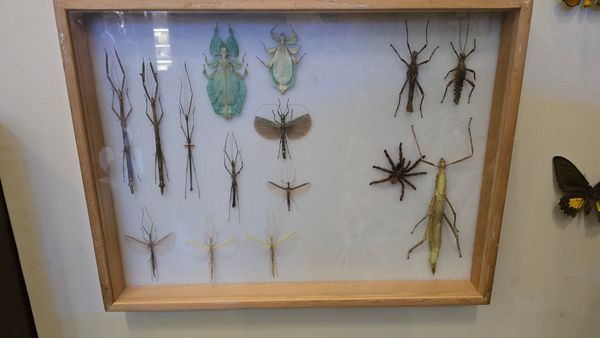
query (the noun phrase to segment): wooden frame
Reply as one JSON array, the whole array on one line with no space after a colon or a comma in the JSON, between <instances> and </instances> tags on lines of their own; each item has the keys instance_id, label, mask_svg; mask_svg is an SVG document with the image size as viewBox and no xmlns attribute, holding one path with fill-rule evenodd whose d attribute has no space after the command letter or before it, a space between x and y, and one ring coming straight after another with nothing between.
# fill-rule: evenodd
<instances>
[{"instance_id":1,"label":"wooden frame","mask_svg":"<svg viewBox=\"0 0 600 338\"><path fill-rule=\"evenodd\" d=\"M159 0L148 2L141 0L54 0L55 11L74 127L104 304L106 311L188 310L195 309L298 307L311 307L488 304L490 300L512 152L533 2L529 0L338 0L324 2L316 0L294 1L270 0L257 1ZM225 285L184 285L172 286L126 287L111 193L107 185L98 184L97 176L101 169L95 155L104 144L92 71L85 29L69 12L87 10L270 11L360 12L383 11L501 11L503 17L499 53L480 200L470 281L433 281L277 283Z\"/></svg>"}]
</instances>

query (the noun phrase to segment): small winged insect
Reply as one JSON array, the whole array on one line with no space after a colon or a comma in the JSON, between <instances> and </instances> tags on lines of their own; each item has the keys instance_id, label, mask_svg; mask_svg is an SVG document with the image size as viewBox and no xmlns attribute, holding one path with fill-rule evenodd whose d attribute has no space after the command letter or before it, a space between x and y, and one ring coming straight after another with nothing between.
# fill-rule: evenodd
<instances>
[{"instance_id":1,"label":"small winged insect","mask_svg":"<svg viewBox=\"0 0 600 338\"><path fill-rule=\"evenodd\" d=\"M279 148L278 159L280 156L284 159L291 158L288 143L288 138L293 140L301 138L308 133L312 125L311 115L307 113L295 118L293 110L290 106L289 99L283 108L279 99L276 110L271 110L274 120L270 120L256 116L254 122L255 130L266 139L273 140L279 139Z\"/></svg>"},{"instance_id":2,"label":"small winged insect","mask_svg":"<svg viewBox=\"0 0 600 338\"><path fill-rule=\"evenodd\" d=\"M560 156L553 157L553 163L556 179L560 189L564 194L559 201L559 205L564 214L574 218L582 209L587 216L593 208L600 222L600 182L592 187L586 178L572 162L565 158Z\"/></svg>"},{"instance_id":3,"label":"small winged insect","mask_svg":"<svg viewBox=\"0 0 600 338\"><path fill-rule=\"evenodd\" d=\"M430 250L429 259L430 267L433 274L435 274L438 259L441 247L442 231L442 224L445 220L452 232L456 240L459 256L462 257L456 223L456 213L447 196L446 189L446 171L447 167L460 163L472 157L474 153L474 150L470 126L472 119L471 117L468 125L468 129L470 145L470 154L460 159L447 163L445 159L441 158L437 164L425 160L417 140L416 134L414 130L414 126L411 126L416 145L423 162L438 169L436 180L435 190L425 216L416 224L411 232L412 235L419 225L426 219L428 219L427 227L422 240L408 250L407 256L407 260L410 256L411 252L426 241L428 241ZM452 223L449 218L445 213L445 207L447 203L453 215Z\"/></svg>"},{"instance_id":4,"label":"small winged insect","mask_svg":"<svg viewBox=\"0 0 600 338\"><path fill-rule=\"evenodd\" d=\"M295 184L296 180L296 176L294 171L294 174L291 180L288 178L285 182L282 175L280 184L270 181L268 181L269 184L283 191L286 195L284 200L287 201L287 206L288 212L291 211L291 204L293 203L295 204L294 200L291 194L298 189L310 184L310 182L303 183L298 185Z\"/></svg>"},{"instance_id":5,"label":"small winged insect","mask_svg":"<svg viewBox=\"0 0 600 338\"><path fill-rule=\"evenodd\" d=\"M184 145L187 157L186 162L186 179L184 191L184 198L187 197L188 186L191 193L195 187L198 194L198 198L200 198L200 192L195 163L193 156L193 149L195 146L192 140L193 134L195 130L195 114L196 108L193 104L193 91L186 63L184 61L184 69L186 77L186 84L189 90L189 101L184 105L182 101L182 96L184 88L184 84L183 80L180 80L179 109L180 126L186 141Z\"/></svg>"},{"instance_id":6,"label":"small winged insect","mask_svg":"<svg viewBox=\"0 0 600 338\"><path fill-rule=\"evenodd\" d=\"M155 143L155 183L157 178L161 194L164 195L165 188L166 186L165 179L168 180L168 170L161 143L160 129L160 125L164 116L164 111L162 105L161 96L159 92L159 80L158 75L151 61L149 61L149 67L151 72L151 76L154 82L154 91L150 87L146 72L146 62L142 61L142 70L140 74L146 99L146 115L153 127ZM152 115L147 112L149 107ZM160 114L157 112L160 108Z\"/></svg>"},{"instance_id":7,"label":"small winged insect","mask_svg":"<svg viewBox=\"0 0 600 338\"><path fill-rule=\"evenodd\" d=\"M403 156L402 143L399 144L399 162L396 164L391 158L386 149L384 153L391 167L389 170L378 166L372 166L372 167L388 174L388 177L383 179L370 182L369 185L373 185L386 182L390 182L392 184L400 183L401 189L400 201L402 201L405 193L405 183L416 191L416 187L408 179L409 177L414 176L425 175L427 172L412 172L423 159L424 157L417 159L412 165L410 161L406 162L406 158Z\"/></svg>"},{"instance_id":8,"label":"small winged insect","mask_svg":"<svg viewBox=\"0 0 600 338\"><path fill-rule=\"evenodd\" d=\"M472 87L468 98L468 103L470 103L471 97L476 86L474 82L466 78L467 72L471 72L473 75L473 80L476 80L476 72L466 66L466 60L476 49L476 38L473 39L473 47L467 54L466 50L469 36L470 21L467 21L466 34L464 44L462 42L462 18L459 24L459 45L460 53L458 53L453 43L450 42L452 48L458 60L458 65L453 69L448 72L444 78L445 81L452 72L454 72L453 78L448 82L441 102L443 103L447 94L449 87L454 83L454 102L457 106L459 104L464 84L466 82Z\"/></svg>"},{"instance_id":9,"label":"small winged insect","mask_svg":"<svg viewBox=\"0 0 600 338\"><path fill-rule=\"evenodd\" d=\"M208 254L208 258L210 278L210 283L213 284L216 282L216 251L220 248L229 244L235 240L235 238L232 238L224 242L218 243L218 233L214 229L206 232L205 231L204 242L203 244L192 241L187 241L186 243L205 250Z\"/></svg>"},{"instance_id":10,"label":"small winged insect","mask_svg":"<svg viewBox=\"0 0 600 338\"><path fill-rule=\"evenodd\" d=\"M158 250L163 246L168 245L167 241L174 237L172 232L159 239L158 238L154 224L146 208L142 209L141 227L142 231L142 240L131 236L126 236L127 241L133 245L140 247L144 250L149 253L150 257L149 260L151 267L151 275L153 280L158 280L158 267L156 255ZM149 219L151 224L149 229L144 224L144 214L146 214Z\"/></svg>"},{"instance_id":11,"label":"small winged insect","mask_svg":"<svg viewBox=\"0 0 600 338\"><path fill-rule=\"evenodd\" d=\"M248 238L264 246L269 252L269 260L272 278L278 277L276 254L277 256L277 250L279 246L291 238L294 232L290 232L290 233L280 238L280 232L278 229L272 230L267 229L265 232L265 241L256 238L252 236L248 236Z\"/></svg>"},{"instance_id":12,"label":"small winged insect","mask_svg":"<svg viewBox=\"0 0 600 338\"><path fill-rule=\"evenodd\" d=\"M419 51L412 49L409 43L408 23L405 19L406 37L406 42L408 50L410 54L410 62L408 62L402 58L396 48L391 43L390 45L400 59L407 67L407 77L398 95L398 103L394 115L396 118L400 105L402 95L408 83L408 99L406 109L406 111L411 113L414 112L413 105L413 101L416 88L421 95L420 105L419 108L421 117L423 117L422 108L425 93L421 85L418 80L419 67L431 61L432 58L439 46L435 48L429 58L429 59L419 62L418 61L419 55L428 47L428 33L429 21L427 21L426 29L425 44Z\"/></svg>"},{"instance_id":13,"label":"small winged insect","mask_svg":"<svg viewBox=\"0 0 600 338\"><path fill-rule=\"evenodd\" d=\"M283 94L294 85L296 76L296 68L306 54L303 55L298 59L293 56L299 52L299 48L289 47L296 44L298 39L296 33L290 24L291 35L288 38L283 32L278 35L273 31L277 28L277 25L271 29L271 36L273 40L279 43L277 47L271 48L267 48L265 44L261 42L266 52L271 56L271 60L266 63L258 57L257 58L269 71L272 77L273 83L278 90Z\"/></svg>"},{"instance_id":14,"label":"small winged insect","mask_svg":"<svg viewBox=\"0 0 600 338\"><path fill-rule=\"evenodd\" d=\"M123 177L125 180L125 170L127 173L127 180L130 191L133 195L135 187L135 181L133 163L128 128L128 120L133 110L130 103L131 101L129 98L128 89L125 89L126 77L124 68L117 51L114 49L115 54L121 74L121 82L118 87L110 75L109 66L108 52L105 51L105 66L106 76L111 86L112 96L111 108L120 123L122 133L123 145ZM117 98L118 104L118 112L115 106L115 97ZM126 113L126 100L129 104L129 108Z\"/></svg>"},{"instance_id":15,"label":"small winged insect","mask_svg":"<svg viewBox=\"0 0 600 338\"><path fill-rule=\"evenodd\" d=\"M205 66L203 73L207 78L208 82L207 89L209 98L215 113L222 116L227 119L240 114L246 95L246 87L244 81L247 74L247 64L242 75L237 70L242 68L245 61L243 56L241 62L237 60L239 53L239 48L236 40L233 34L233 30L229 26L229 37L224 43L218 35L218 26L215 27L210 46L210 53L213 59L211 61L204 55L206 65L214 71L208 75Z\"/></svg>"},{"instance_id":16,"label":"small winged insect","mask_svg":"<svg viewBox=\"0 0 600 338\"><path fill-rule=\"evenodd\" d=\"M241 153L238 146L237 141L233 132L228 132L226 138L223 153L224 151L224 166L231 179L229 206L228 219L230 219L231 208L238 208L238 222L240 217L239 206L239 199L238 184L237 180L240 173L242 172L244 165Z\"/></svg>"}]
</instances>

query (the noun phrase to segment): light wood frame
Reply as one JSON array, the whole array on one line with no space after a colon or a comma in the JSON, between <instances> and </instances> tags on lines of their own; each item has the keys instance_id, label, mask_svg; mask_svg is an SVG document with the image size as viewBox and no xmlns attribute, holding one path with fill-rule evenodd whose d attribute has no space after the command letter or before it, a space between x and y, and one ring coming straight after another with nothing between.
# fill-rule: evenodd
<instances>
[{"instance_id":1,"label":"light wood frame","mask_svg":"<svg viewBox=\"0 0 600 338\"><path fill-rule=\"evenodd\" d=\"M54 5L70 103L104 306L107 311L145 311L244 308L381 306L416 305L464 305L489 304L490 300L512 152L532 10L533 0L305 0L301 1L287 0L155 0L150 2L143 0L54 0ZM85 26L69 12L101 10L164 10L219 12L249 11L278 12L295 11L308 12L443 11L499 11L503 15L497 68L494 88L477 222L470 280L275 283L220 285L188 285L129 287L125 282L114 209L110 188L97 179L102 171L97 156L104 143Z\"/></svg>"}]
</instances>

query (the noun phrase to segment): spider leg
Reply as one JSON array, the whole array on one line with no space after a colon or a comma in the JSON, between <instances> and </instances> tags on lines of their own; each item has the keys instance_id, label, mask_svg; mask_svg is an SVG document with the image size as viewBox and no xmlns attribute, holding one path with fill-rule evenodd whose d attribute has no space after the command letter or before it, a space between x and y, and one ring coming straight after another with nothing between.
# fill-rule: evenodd
<instances>
[{"instance_id":1,"label":"spider leg","mask_svg":"<svg viewBox=\"0 0 600 338\"><path fill-rule=\"evenodd\" d=\"M387 151L388 150L384 150L384 153L388 160L392 168L392 171L395 171L396 170L396 166L395 164L389 155Z\"/></svg>"},{"instance_id":2,"label":"spider leg","mask_svg":"<svg viewBox=\"0 0 600 338\"><path fill-rule=\"evenodd\" d=\"M393 177L391 174L389 177L384 179L370 182L369 185L372 185L382 183L388 181L390 181Z\"/></svg>"},{"instance_id":3,"label":"spider leg","mask_svg":"<svg viewBox=\"0 0 600 338\"><path fill-rule=\"evenodd\" d=\"M400 201L402 201L405 193L405 186L403 180L398 180L398 182L399 182L401 186L401 190Z\"/></svg>"},{"instance_id":4,"label":"spider leg","mask_svg":"<svg viewBox=\"0 0 600 338\"><path fill-rule=\"evenodd\" d=\"M403 177L399 180L401 181L405 181L403 182L407 184L411 187L416 191L417 190L415 186L409 181L404 177Z\"/></svg>"},{"instance_id":5,"label":"spider leg","mask_svg":"<svg viewBox=\"0 0 600 338\"><path fill-rule=\"evenodd\" d=\"M394 174L394 172L387 169L382 168L378 166L371 166L374 168L385 172L390 174Z\"/></svg>"}]
</instances>

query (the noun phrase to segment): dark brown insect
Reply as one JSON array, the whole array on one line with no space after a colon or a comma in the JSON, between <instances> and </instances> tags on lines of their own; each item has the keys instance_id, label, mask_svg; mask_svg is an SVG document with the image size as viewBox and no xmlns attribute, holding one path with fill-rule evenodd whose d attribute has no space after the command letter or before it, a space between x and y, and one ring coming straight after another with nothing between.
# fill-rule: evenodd
<instances>
[{"instance_id":1,"label":"dark brown insect","mask_svg":"<svg viewBox=\"0 0 600 338\"><path fill-rule=\"evenodd\" d=\"M310 182L307 182L299 185L295 185L296 178L294 174L294 177L290 180L284 181L282 176L281 183L281 185L273 182L272 181L268 181L268 183L277 188L280 189L285 192L286 196L285 200L287 201L287 206L288 212L291 211L291 203L293 202L292 193L294 191L302 187L306 186L310 184Z\"/></svg>"},{"instance_id":2,"label":"dark brown insect","mask_svg":"<svg viewBox=\"0 0 600 338\"><path fill-rule=\"evenodd\" d=\"M142 228L142 238L141 240L131 236L126 236L126 239L132 243L148 251L150 255L149 261L151 265L151 275L153 280L158 280L158 269L156 256L157 252L156 251L158 246L166 242L167 239L172 238L173 233L172 232L166 235L159 239L158 240L154 224L147 210L142 208L141 230ZM149 229L145 227L144 222L144 212L150 220L151 224Z\"/></svg>"},{"instance_id":3,"label":"dark brown insect","mask_svg":"<svg viewBox=\"0 0 600 338\"><path fill-rule=\"evenodd\" d=\"M162 195L164 195L165 185L165 176L168 181L168 172L162 148L160 134L160 124L164 116L164 112L159 91L159 82L157 73L154 68L153 63L149 60L149 65L154 83L154 90L151 92L148 88L147 81L145 60L142 63L142 70L140 74L141 77L146 99L146 115L153 127L155 139L155 182L158 177L158 184ZM148 105L149 103L152 116L148 113ZM160 109L160 116L158 113L158 109Z\"/></svg>"},{"instance_id":4,"label":"dark brown insect","mask_svg":"<svg viewBox=\"0 0 600 338\"><path fill-rule=\"evenodd\" d=\"M406 111L411 113L414 111L413 106L413 101L415 89L416 87L421 95L420 106L419 108L421 117L423 117L422 108L423 102L425 95L424 91L418 80L419 68L420 66L429 62L439 47L438 45L427 60L418 63L418 56L428 47L428 31L429 21L427 21L426 30L426 44L418 51L412 49L409 43L408 23L405 19L406 37L406 42L408 50L410 54L410 63L403 59L395 48L392 43L390 45L400 59L407 67L407 77L398 96L398 103L394 115L396 118L400 105L402 95L408 83L408 99L406 109Z\"/></svg>"},{"instance_id":5,"label":"dark brown insect","mask_svg":"<svg viewBox=\"0 0 600 338\"><path fill-rule=\"evenodd\" d=\"M122 163L123 179L125 179L125 171L127 171L127 180L130 191L133 195L135 187L135 182L132 157L127 122L132 112L131 104L129 104L129 108L126 113L126 100L130 103L131 101L128 94L128 89L125 89L126 76L125 71L117 51L114 49L115 55L118 62L122 77L119 88L110 76L108 61L108 54L105 49L105 66L106 76L111 86L112 96L111 109L119 121L121 126L123 143L123 154ZM115 95L118 101L118 112L115 106Z\"/></svg>"},{"instance_id":6,"label":"dark brown insect","mask_svg":"<svg viewBox=\"0 0 600 338\"><path fill-rule=\"evenodd\" d=\"M231 208L238 208L238 221L239 219L239 199L238 184L237 180L238 176L242 171L244 166L243 160L235 136L232 132L228 132L226 138L224 148L224 167L230 176L231 180L230 193L229 206L228 219L230 219ZM230 135L234 143L229 143Z\"/></svg>"},{"instance_id":7,"label":"dark brown insect","mask_svg":"<svg viewBox=\"0 0 600 338\"><path fill-rule=\"evenodd\" d=\"M465 81L470 84L472 88L469 94L468 103L470 103L471 97L476 86L474 82L466 78L467 72L471 72L473 75L473 80L476 81L476 72L466 66L466 60L476 49L476 39L473 40L473 48L470 52L466 53L466 49L468 41L470 21L467 22L467 28L464 43L462 45L462 20L460 21L459 36L459 43L460 53L457 52L453 43L451 41L450 43L455 54L458 59L458 66L448 72L444 79L447 79L450 74L454 71L454 76L452 80L448 82L441 102L443 103L449 88L454 83L454 102L457 106L459 104L464 84Z\"/></svg>"},{"instance_id":8,"label":"dark brown insect","mask_svg":"<svg viewBox=\"0 0 600 338\"><path fill-rule=\"evenodd\" d=\"M291 109L288 100L285 107L285 111L282 111L281 101L278 99L277 112L272 109L273 121L260 117L256 116L254 123L255 130L264 138L272 140L279 139L279 148L278 159L281 155L282 159L291 158L287 139L297 139L303 137L310 129L312 125L312 120L310 114L304 114L296 118L293 117L293 109Z\"/></svg>"},{"instance_id":9,"label":"dark brown insect","mask_svg":"<svg viewBox=\"0 0 600 338\"><path fill-rule=\"evenodd\" d=\"M196 108L193 104L193 91L186 63L184 63L184 68L187 81L187 85L189 89L189 100L185 108L182 102L183 80L180 80L179 110L180 112L180 126L186 141L184 145L187 154L186 165L186 179L184 193L184 199L187 195L188 184L189 182L189 191L193 192L195 186L198 194L198 198L200 198L199 184L198 182L196 168L193 156L193 149L195 146L192 141L193 134L195 129L195 112Z\"/></svg>"},{"instance_id":10,"label":"dark brown insect","mask_svg":"<svg viewBox=\"0 0 600 338\"><path fill-rule=\"evenodd\" d=\"M405 193L405 183L416 191L416 187L408 180L408 177L422 175L426 174L426 172L420 172L410 173L424 158L424 156L419 158L413 165L410 160L407 162L403 155L402 147L402 143L399 144L399 161L396 165L386 150L384 152L392 169L387 169L377 166L371 166L390 175L387 178L370 182L369 185L377 184L389 181L392 184L400 183L401 189L400 201L402 201Z\"/></svg>"}]
</instances>

